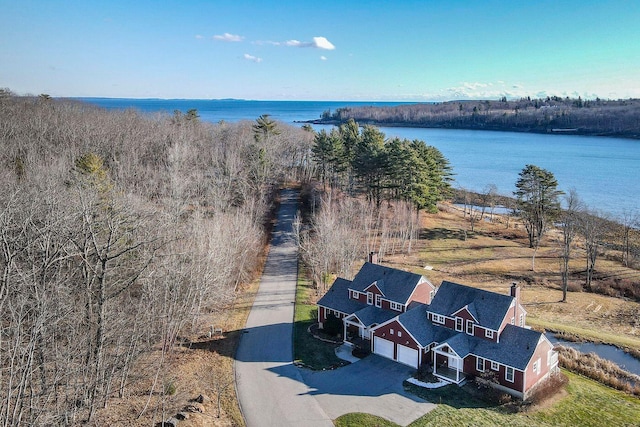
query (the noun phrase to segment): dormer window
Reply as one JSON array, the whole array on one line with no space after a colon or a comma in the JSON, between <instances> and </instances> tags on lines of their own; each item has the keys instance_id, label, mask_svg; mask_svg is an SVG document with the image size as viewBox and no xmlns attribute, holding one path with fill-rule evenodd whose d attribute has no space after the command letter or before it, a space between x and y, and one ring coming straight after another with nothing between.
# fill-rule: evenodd
<instances>
[{"instance_id":1,"label":"dormer window","mask_svg":"<svg viewBox=\"0 0 640 427\"><path fill-rule=\"evenodd\" d=\"M466 333L469 335L473 335L474 333L474 325L473 321L469 320L467 320L466 327Z\"/></svg>"},{"instance_id":2,"label":"dormer window","mask_svg":"<svg viewBox=\"0 0 640 427\"><path fill-rule=\"evenodd\" d=\"M376 307L381 307L382 303L381 301L382 301L381 295L377 294L376 293L375 299L375 303Z\"/></svg>"},{"instance_id":3,"label":"dormer window","mask_svg":"<svg viewBox=\"0 0 640 427\"><path fill-rule=\"evenodd\" d=\"M464 319L460 317L456 317L456 322L455 327L456 331L460 331L459 332L463 331L463 329Z\"/></svg>"},{"instance_id":4,"label":"dormer window","mask_svg":"<svg viewBox=\"0 0 640 427\"><path fill-rule=\"evenodd\" d=\"M390 304L390 309L393 310L397 311L402 312L403 306L402 304L391 301Z\"/></svg>"},{"instance_id":5,"label":"dormer window","mask_svg":"<svg viewBox=\"0 0 640 427\"><path fill-rule=\"evenodd\" d=\"M443 324L445 323L445 319L443 315L435 314L436 313L432 314L432 321L435 323Z\"/></svg>"},{"instance_id":6,"label":"dormer window","mask_svg":"<svg viewBox=\"0 0 640 427\"><path fill-rule=\"evenodd\" d=\"M372 292L368 292L367 295L367 303L368 305L372 305L373 303L373 294Z\"/></svg>"}]
</instances>

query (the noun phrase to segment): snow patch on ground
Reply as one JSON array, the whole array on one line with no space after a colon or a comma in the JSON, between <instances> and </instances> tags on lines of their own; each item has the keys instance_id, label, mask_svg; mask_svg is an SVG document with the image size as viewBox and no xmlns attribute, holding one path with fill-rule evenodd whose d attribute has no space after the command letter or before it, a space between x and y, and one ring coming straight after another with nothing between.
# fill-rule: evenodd
<instances>
[{"instance_id":1,"label":"snow patch on ground","mask_svg":"<svg viewBox=\"0 0 640 427\"><path fill-rule=\"evenodd\" d=\"M451 384L450 382L442 380L436 383L428 383L420 381L415 378L411 377L406 381L417 386L425 388L432 389L438 388Z\"/></svg>"}]
</instances>

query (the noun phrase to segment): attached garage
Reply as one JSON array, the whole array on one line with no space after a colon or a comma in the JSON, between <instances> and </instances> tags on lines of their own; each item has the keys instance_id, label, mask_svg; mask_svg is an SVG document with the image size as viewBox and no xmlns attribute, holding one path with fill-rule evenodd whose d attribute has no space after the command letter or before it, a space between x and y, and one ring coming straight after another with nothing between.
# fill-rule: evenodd
<instances>
[{"instance_id":1,"label":"attached garage","mask_svg":"<svg viewBox=\"0 0 640 427\"><path fill-rule=\"evenodd\" d=\"M394 360L394 342L390 341L374 335L374 353L390 359Z\"/></svg>"},{"instance_id":2,"label":"attached garage","mask_svg":"<svg viewBox=\"0 0 640 427\"><path fill-rule=\"evenodd\" d=\"M419 358L419 354L418 350L414 349L398 344L397 349L397 361L406 365L411 366L418 369Z\"/></svg>"}]
</instances>

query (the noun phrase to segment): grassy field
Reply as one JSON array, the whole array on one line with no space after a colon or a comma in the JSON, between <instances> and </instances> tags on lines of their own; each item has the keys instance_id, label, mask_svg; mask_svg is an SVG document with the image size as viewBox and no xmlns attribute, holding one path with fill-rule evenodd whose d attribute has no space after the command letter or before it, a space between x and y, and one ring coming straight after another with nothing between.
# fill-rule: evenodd
<instances>
[{"instance_id":1,"label":"grassy field","mask_svg":"<svg viewBox=\"0 0 640 427\"><path fill-rule=\"evenodd\" d=\"M477 221L474 232L470 231L469 223L458 210L450 207L436 214L423 216L422 226L424 231L413 253L382 257L383 264L423 274L436 285L447 280L500 293L507 293L512 282L518 282L522 287L522 302L528 313L528 324L548 330L570 332L589 340L600 341L640 351L640 304L634 301L594 293L582 292L583 275L585 262L584 251L579 244L574 250L570 266L571 271L570 288L566 304L562 302L559 253L561 236L553 230L544 238L536 256L534 272L532 265L533 250L529 248L525 230L511 219L509 228L498 217L495 222ZM604 251L597 260L597 275L601 282L622 281L638 285L640 281L640 271L622 266L612 251ZM424 266L431 266L431 270L425 270Z\"/></svg>"},{"instance_id":2,"label":"grassy field","mask_svg":"<svg viewBox=\"0 0 640 427\"><path fill-rule=\"evenodd\" d=\"M298 278L298 282L296 292L296 301L294 319L294 359L296 363L302 364L312 369L321 369L343 363L335 355L334 349L339 345L335 344L326 343L312 337L308 331L309 327L317 322L317 307L313 301L315 293L309 281L304 278L304 274L301 272Z\"/></svg>"},{"instance_id":3,"label":"grassy field","mask_svg":"<svg viewBox=\"0 0 640 427\"><path fill-rule=\"evenodd\" d=\"M637 426L640 420L640 401L625 394L603 386L593 381L565 372L570 381L563 396L557 398L551 402L544 403L539 407L533 407L524 412L510 413L501 407L494 407L469 395L464 391L453 385L439 389L429 390L411 386L414 392L427 400L438 403L437 408L410 424L411 427L436 426L498 426L513 427L560 426ZM380 418L365 414L351 413L338 418L334 423L337 427L363 426L394 426L395 424Z\"/></svg>"},{"instance_id":4,"label":"grassy field","mask_svg":"<svg viewBox=\"0 0 640 427\"><path fill-rule=\"evenodd\" d=\"M385 255L381 260L383 264L423 274L435 285L447 280L506 294L512 282L518 282L522 287L522 302L528 313L527 324L540 329L568 333L586 340L615 344L620 347L640 350L640 304L626 299L581 291L585 259L583 250L578 244L570 264L572 274L567 302L561 302L559 249L561 236L555 231L548 233L536 255L535 270L532 261L533 250L529 248L524 230L511 222L509 229L502 221L476 223L474 233L459 211L450 208L433 215L426 215L423 220L423 233L412 254ZM500 407L493 407L460 391L456 387L437 390L411 389L429 401L440 403L435 410L414 422L410 426L578 426L640 426L640 400L574 374L566 373L570 380L565 393L552 401L524 412L512 414ZM640 271L621 266L615 255L606 251L601 254L597 264L598 277L605 281L621 280L636 284L640 283ZM394 424L374 416L354 413L335 419L335 426L389 426Z\"/></svg>"}]
</instances>

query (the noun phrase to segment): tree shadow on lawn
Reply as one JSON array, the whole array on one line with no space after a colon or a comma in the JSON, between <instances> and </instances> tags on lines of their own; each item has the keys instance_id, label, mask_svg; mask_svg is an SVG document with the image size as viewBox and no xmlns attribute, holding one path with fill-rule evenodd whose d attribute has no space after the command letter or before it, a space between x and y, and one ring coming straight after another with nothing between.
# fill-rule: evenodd
<instances>
[{"instance_id":1,"label":"tree shadow on lawn","mask_svg":"<svg viewBox=\"0 0 640 427\"><path fill-rule=\"evenodd\" d=\"M434 403L447 405L457 409L465 408L474 409L493 409L500 410L500 405L479 398L473 395L479 391L473 389L473 393L467 390L473 385L466 385L462 387L453 384L438 388L433 389L429 389L405 382L404 387L407 391L427 401Z\"/></svg>"},{"instance_id":2,"label":"tree shadow on lawn","mask_svg":"<svg viewBox=\"0 0 640 427\"><path fill-rule=\"evenodd\" d=\"M437 240L441 239L445 240L448 239L463 240L463 241L474 237L474 232L466 231L462 229L455 230L439 227L438 228L426 229L421 230L419 234L419 240Z\"/></svg>"}]
</instances>

